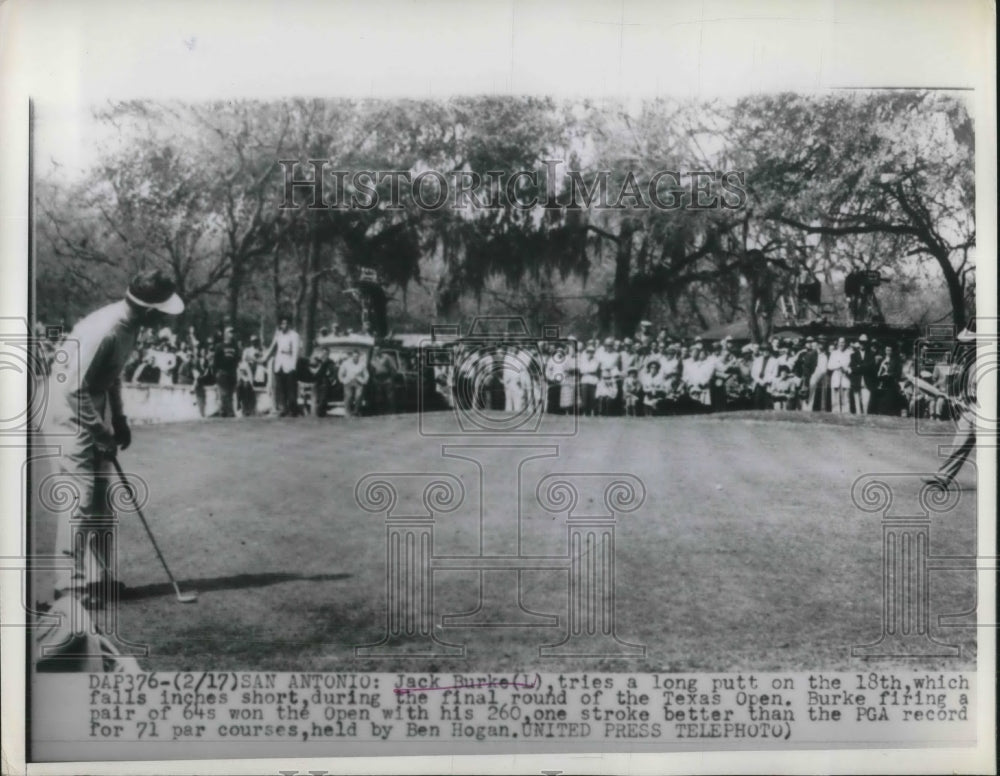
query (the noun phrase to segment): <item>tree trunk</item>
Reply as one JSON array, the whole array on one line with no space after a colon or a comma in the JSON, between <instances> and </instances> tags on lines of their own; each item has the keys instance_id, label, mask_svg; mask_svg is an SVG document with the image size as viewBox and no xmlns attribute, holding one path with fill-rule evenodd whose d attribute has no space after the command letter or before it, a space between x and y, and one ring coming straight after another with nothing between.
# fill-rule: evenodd
<instances>
[{"instance_id":1,"label":"tree trunk","mask_svg":"<svg viewBox=\"0 0 1000 776\"><path fill-rule=\"evenodd\" d=\"M229 278L227 291L228 295L227 302L227 325L236 327L239 304L239 298L243 282L243 273L241 262L234 257L231 263L232 269Z\"/></svg>"},{"instance_id":2,"label":"tree trunk","mask_svg":"<svg viewBox=\"0 0 1000 776\"><path fill-rule=\"evenodd\" d=\"M312 349L316 328L316 318L318 302L320 251L320 242L318 232L315 225L315 219L313 215L310 220L310 240L306 265L306 288L302 338L303 342L303 352L310 353Z\"/></svg>"},{"instance_id":3,"label":"tree trunk","mask_svg":"<svg viewBox=\"0 0 1000 776\"><path fill-rule=\"evenodd\" d=\"M966 325L966 301L960 277L950 262L949 253L936 251L932 254L941 267L947 285L952 308L953 322L956 333L962 331Z\"/></svg>"},{"instance_id":4,"label":"tree trunk","mask_svg":"<svg viewBox=\"0 0 1000 776\"><path fill-rule=\"evenodd\" d=\"M630 280L632 256L632 236L635 231L635 226L626 219L619 232L615 260L615 271L612 290L613 295L612 322L615 337L622 338L630 335L628 328L631 324L634 332L634 324L633 320L637 313L634 302ZM637 312L640 317L643 312Z\"/></svg>"},{"instance_id":5,"label":"tree trunk","mask_svg":"<svg viewBox=\"0 0 1000 776\"><path fill-rule=\"evenodd\" d=\"M277 318L281 313L281 289L280 266L280 257L279 248L276 246L273 251L272 260L273 305L275 320L277 325Z\"/></svg>"}]
</instances>

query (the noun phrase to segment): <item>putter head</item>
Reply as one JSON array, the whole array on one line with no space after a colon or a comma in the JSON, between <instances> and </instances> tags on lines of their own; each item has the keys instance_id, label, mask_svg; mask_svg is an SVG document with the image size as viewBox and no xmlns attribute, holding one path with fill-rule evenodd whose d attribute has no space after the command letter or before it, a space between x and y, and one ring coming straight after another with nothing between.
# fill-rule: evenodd
<instances>
[{"instance_id":1,"label":"putter head","mask_svg":"<svg viewBox=\"0 0 1000 776\"><path fill-rule=\"evenodd\" d=\"M198 596L196 592L192 592L184 593L178 592L176 597L178 602L183 603L193 603L198 600Z\"/></svg>"}]
</instances>

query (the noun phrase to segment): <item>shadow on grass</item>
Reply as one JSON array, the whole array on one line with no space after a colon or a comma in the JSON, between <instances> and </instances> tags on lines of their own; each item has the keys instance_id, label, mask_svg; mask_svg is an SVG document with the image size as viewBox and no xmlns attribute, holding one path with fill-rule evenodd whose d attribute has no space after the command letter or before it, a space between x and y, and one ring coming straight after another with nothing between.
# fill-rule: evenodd
<instances>
[{"instance_id":1,"label":"shadow on grass","mask_svg":"<svg viewBox=\"0 0 1000 776\"><path fill-rule=\"evenodd\" d=\"M711 413L698 413L698 417L715 420L737 420L767 422L784 422L808 424L819 424L835 426L858 426L898 430L914 430L918 421L925 434L930 431L944 435L955 429L954 421L944 420L918 419L896 415L852 414L846 413L842 414L829 412L810 412L799 410L727 410Z\"/></svg>"},{"instance_id":2,"label":"shadow on grass","mask_svg":"<svg viewBox=\"0 0 1000 776\"><path fill-rule=\"evenodd\" d=\"M231 576L177 581L183 591L208 592L224 590L235 590L268 586L287 582L310 581L323 582L349 579L352 575L347 573L306 575L289 573L261 573L259 574L240 574ZM126 588L120 598L124 601L139 600L163 596L174 595L173 585L167 583L153 584Z\"/></svg>"}]
</instances>

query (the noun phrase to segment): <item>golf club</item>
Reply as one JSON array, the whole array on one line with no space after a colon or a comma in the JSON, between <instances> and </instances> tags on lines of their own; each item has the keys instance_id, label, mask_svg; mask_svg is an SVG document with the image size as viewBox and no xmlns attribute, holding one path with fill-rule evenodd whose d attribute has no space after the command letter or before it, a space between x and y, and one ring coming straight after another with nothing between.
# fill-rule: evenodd
<instances>
[{"instance_id":1,"label":"golf club","mask_svg":"<svg viewBox=\"0 0 1000 776\"><path fill-rule=\"evenodd\" d=\"M127 489L141 521L157 555L175 591L177 601L181 603L194 603L197 599L197 592L182 593L179 586L170 570L135 497L135 493L128 481L116 457L112 457L111 461L123 486Z\"/></svg>"}]
</instances>

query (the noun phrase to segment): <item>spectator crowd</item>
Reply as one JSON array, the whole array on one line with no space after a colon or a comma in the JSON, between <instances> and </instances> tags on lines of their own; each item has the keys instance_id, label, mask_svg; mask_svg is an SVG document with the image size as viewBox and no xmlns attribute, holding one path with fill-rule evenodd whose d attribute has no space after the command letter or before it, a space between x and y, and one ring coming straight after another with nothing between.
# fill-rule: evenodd
<instances>
[{"instance_id":1,"label":"spectator crowd","mask_svg":"<svg viewBox=\"0 0 1000 776\"><path fill-rule=\"evenodd\" d=\"M912 356L902 357L896 342L877 343L864 333L849 341L847 337L782 337L759 344L738 344L731 338L714 341L672 338L664 328L654 337L649 322L643 322L634 337L539 342L541 375L533 375L531 349L512 343L486 348L479 346L460 350L450 390L459 406L514 410L534 403L553 413L577 413L584 416L614 415L649 416L747 409L768 410L776 409L847 414L914 415L944 419L951 410L946 399L951 370L944 361L918 375Z\"/></svg>"},{"instance_id":2,"label":"spectator crowd","mask_svg":"<svg viewBox=\"0 0 1000 776\"><path fill-rule=\"evenodd\" d=\"M437 389L458 406L519 412L528 407L552 413L577 413L584 416L650 416L746 409L893 415L945 418L953 411L947 399L952 370L946 361L918 371L911 355L903 356L895 342L876 342L863 333L855 338L779 337L763 343L739 344L731 338L713 341L673 338L665 328L653 335L651 322L643 321L633 337L547 341L536 343L456 343L452 367L435 367ZM256 334L240 344L229 326L200 339L193 326L181 335L168 328L141 331L122 380L138 385L189 386L202 416L206 415L208 391L216 391L216 416L255 416L260 392L270 392L278 416L298 416L308 409L321 417L333 397L343 398L346 415L359 415L364 404L368 411L394 412L401 403L400 363L380 348L336 351L319 344L308 359L303 355L301 339L284 317L267 348ZM54 338L38 337L46 359L57 345ZM320 342L331 330L322 328Z\"/></svg>"}]
</instances>

